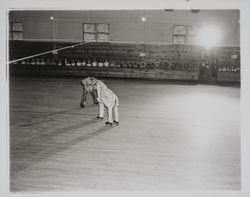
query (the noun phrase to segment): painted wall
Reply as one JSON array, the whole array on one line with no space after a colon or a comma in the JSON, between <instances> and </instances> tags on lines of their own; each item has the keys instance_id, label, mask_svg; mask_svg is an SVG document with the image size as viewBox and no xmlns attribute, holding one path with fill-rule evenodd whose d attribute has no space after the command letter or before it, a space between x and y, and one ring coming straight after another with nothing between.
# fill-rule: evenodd
<instances>
[{"instance_id":1,"label":"painted wall","mask_svg":"<svg viewBox=\"0 0 250 197\"><path fill-rule=\"evenodd\" d=\"M198 13L193 13L189 10L176 10L172 11L156 10L116 10L112 11L10 11L9 16L10 22L23 22L23 32L24 40L43 41L81 42L83 39L83 23L108 23L110 28L109 33L109 41L128 42L148 42L173 43L173 29L174 25L196 25L200 26L212 23L218 26L223 32L223 39L220 45L227 46L240 46L240 39L239 10L202 10ZM146 22L141 22L141 18L142 16L146 17ZM50 16L55 17L54 21L50 20Z\"/></svg>"}]
</instances>

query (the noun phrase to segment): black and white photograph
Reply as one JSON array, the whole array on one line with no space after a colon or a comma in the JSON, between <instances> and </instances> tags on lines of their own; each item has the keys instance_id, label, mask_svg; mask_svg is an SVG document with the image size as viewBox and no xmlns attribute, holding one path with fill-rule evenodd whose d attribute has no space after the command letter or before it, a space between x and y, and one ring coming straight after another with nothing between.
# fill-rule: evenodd
<instances>
[{"instance_id":1,"label":"black and white photograph","mask_svg":"<svg viewBox=\"0 0 250 197\"><path fill-rule=\"evenodd\" d=\"M11 7L6 11L6 48L5 77L7 86L5 99L6 113L6 136L5 140L7 164L6 180L8 194L38 194L64 192L105 192L109 191L122 192L220 191L236 193L240 197L246 185L244 181L245 140L243 132L245 119L242 108L246 104L244 78L245 65L242 53L246 50L243 33L246 28L242 24L242 10L239 6L214 8L206 7L188 6L193 0L183 2L187 7L163 6L156 8L111 8L97 6L96 9L82 6L77 9L50 7L19 8Z\"/></svg>"}]
</instances>

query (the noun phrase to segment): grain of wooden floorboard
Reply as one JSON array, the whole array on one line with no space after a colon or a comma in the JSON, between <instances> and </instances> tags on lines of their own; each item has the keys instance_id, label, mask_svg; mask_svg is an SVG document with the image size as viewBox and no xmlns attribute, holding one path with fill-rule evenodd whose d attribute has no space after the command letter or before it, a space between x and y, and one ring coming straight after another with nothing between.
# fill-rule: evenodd
<instances>
[{"instance_id":1,"label":"grain of wooden floorboard","mask_svg":"<svg viewBox=\"0 0 250 197\"><path fill-rule=\"evenodd\" d=\"M117 94L120 100L119 112L120 116L120 125L116 127L104 127L104 121L96 121L97 107L92 104L89 96L86 108L79 108L81 92L80 79L11 77L10 82L10 188L12 192L75 191L102 190L183 190L187 189L208 190L237 190L241 189L240 157L240 88L204 85L169 84L164 82L113 80L105 80L106 84Z\"/></svg>"}]
</instances>

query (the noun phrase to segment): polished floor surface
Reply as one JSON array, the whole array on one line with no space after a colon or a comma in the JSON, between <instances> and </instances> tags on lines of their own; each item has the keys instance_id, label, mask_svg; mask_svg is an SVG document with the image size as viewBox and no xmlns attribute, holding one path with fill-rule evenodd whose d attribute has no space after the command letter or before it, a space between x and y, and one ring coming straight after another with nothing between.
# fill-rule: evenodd
<instances>
[{"instance_id":1,"label":"polished floor surface","mask_svg":"<svg viewBox=\"0 0 250 197\"><path fill-rule=\"evenodd\" d=\"M14 192L22 192L112 190L235 190L241 189L240 156L240 88L209 85L175 84L151 81L104 80L106 84L117 94L120 100L119 112L120 116L120 125L116 127L108 127L104 125L104 121L96 121L97 107L93 105L89 96L86 108L79 107L81 91L80 79L46 78L27 78L11 77L10 83L10 190Z\"/></svg>"}]
</instances>

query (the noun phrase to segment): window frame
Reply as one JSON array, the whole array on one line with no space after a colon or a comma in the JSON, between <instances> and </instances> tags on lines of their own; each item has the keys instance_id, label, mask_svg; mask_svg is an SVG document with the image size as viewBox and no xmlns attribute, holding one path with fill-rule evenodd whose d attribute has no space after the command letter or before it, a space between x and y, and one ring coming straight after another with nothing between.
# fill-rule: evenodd
<instances>
[{"instance_id":1,"label":"window frame","mask_svg":"<svg viewBox=\"0 0 250 197\"><path fill-rule=\"evenodd\" d=\"M109 33L110 25L107 23L84 23L82 24L83 28L83 41L86 42L92 42L90 41L97 42L109 42ZM86 24L93 25L94 25L94 30L95 31L91 32L86 31L85 26ZM98 31L98 25L105 25L109 26L107 28L107 32L103 31ZM86 34L90 34L94 35L94 39L92 40L86 40L85 37ZM107 37L107 39L106 40L98 39L98 35L106 35Z\"/></svg>"},{"instance_id":2,"label":"window frame","mask_svg":"<svg viewBox=\"0 0 250 197\"><path fill-rule=\"evenodd\" d=\"M197 39L198 34L197 30L198 31L200 27L196 25L192 26L193 25L174 25L173 30L173 44L185 44L194 45L198 44L198 41L191 41L189 40L193 38ZM183 33L176 33L176 27L181 27L185 30L184 31ZM176 42L176 39L179 37L182 37L184 40L185 41L180 43ZM191 33L190 34L190 30L192 27L195 31Z\"/></svg>"},{"instance_id":3,"label":"window frame","mask_svg":"<svg viewBox=\"0 0 250 197\"><path fill-rule=\"evenodd\" d=\"M23 23L21 22L15 21L17 22L11 22L11 38L14 40L23 40ZM19 24L20 28L19 26L20 29L14 29L14 25L17 24L15 25Z\"/></svg>"}]
</instances>

